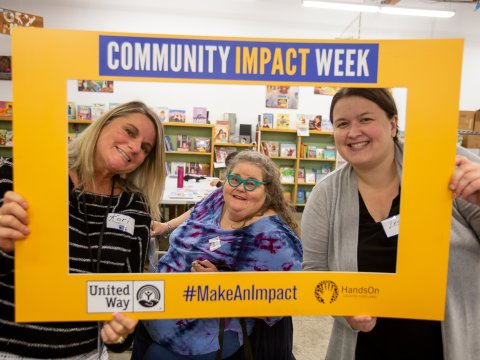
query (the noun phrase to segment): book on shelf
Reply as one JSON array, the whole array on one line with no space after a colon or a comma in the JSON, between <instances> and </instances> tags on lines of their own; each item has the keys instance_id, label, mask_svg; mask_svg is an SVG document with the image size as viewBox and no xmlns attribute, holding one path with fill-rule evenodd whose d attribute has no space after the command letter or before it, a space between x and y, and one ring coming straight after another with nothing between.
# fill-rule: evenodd
<instances>
[{"instance_id":1,"label":"book on shelf","mask_svg":"<svg viewBox=\"0 0 480 360\"><path fill-rule=\"evenodd\" d=\"M215 130L214 141L218 143L227 143L229 142L230 132L230 124L224 121L217 121L215 124Z\"/></svg>"},{"instance_id":2,"label":"book on shelf","mask_svg":"<svg viewBox=\"0 0 480 360\"><path fill-rule=\"evenodd\" d=\"M321 126L322 122L322 116L320 115L311 115L311 118L309 118L309 128L310 130L314 130L321 131L322 130Z\"/></svg>"},{"instance_id":3,"label":"book on shelf","mask_svg":"<svg viewBox=\"0 0 480 360\"><path fill-rule=\"evenodd\" d=\"M321 166L321 174L327 174L331 172L332 171L332 167L331 163L322 163Z\"/></svg>"},{"instance_id":4,"label":"book on shelf","mask_svg":"<svg viewBox=\"0 0 480 360\"><path fill-rule=\"evenodd\" d=\"M319 159L324 159L324 149L320 148L317 148L316 151L316 158Z\"/></svg>"},{"instance_id":5,"label":"book on shelf","mask_svg":"<svg viewBox=\"0 0 480 360\"><path fill-rule=\"evenodd\" d=\"M279 170L280 172L280 179L281 183L292 183L294 182L295 170L293 166L280 166Z\"/></svg>"},{"instance_id":6,"label":"book on shelf","mask_svg":"<svg viewBox=\"0 0 480 360\"><path fill-rule=\"evenodd\" d=\"M89 121L92 119L91 116L91 107L88 105L77 105L77 120L80 120Z\"/></svg>"},{"instance_id":7,"label":"book on shelf","mask_svg":"<svg viewBox=\"0 0 480 360\"><path fill-rule=\"evenodd\" d=\"M279 157L280 155L280 145L278 141L267 141L266 144L269 156L274 157Z\"/></svg>"},{"instance_id":8,"label":"book on shelf","mask_svg":"<svg viewBox=\"0 0 480 360\"><path fill-rule=\"evenodd\" d=\"M206 153L210 152L211 148L211 143L210 145L211 140L210 138L204 137L195 137L194 145L195 143L194 149L195 151L200 152Z\"/></svg>"},{"instance_id":9,"label":"book on shelf","mask_svg":"<svg viewBox=\"0 0 480 360\"><path fill-rule=\"evenodd\" d=\"M208 112L206 107L193 107L193 123L198 124L207 124L208 120Z\"/></svg>"},{"instance_id":10,"label":"book on shelf","mask_svg":"<svg viewBox=\"0 0 480 360\"><path fill-rule=\"evenodd\" d=\"M178 174L178 169L179 167L183 167L185 174L186 163L184 162L180 162L172 161L170 164L170 173L173 175L177 176Z\"/></svg>"},{"instance_id":11,"label":"book on shelf","mask_svg":"<svg viewBox=\"0 0 480 360\"><path fill-rule=\"evenodd\" d=\"M313 159L316 158L316 154L317 148L315 145L308 145L308 149L307 158Z\"/></svg>"},{"instance_id":12,"label":"book on shelf","mask_svg":"<svg viewBox=\"0 0 480 360\"><path fill-rule=\"evenodd\" d=\"M218 171L218 177L221 181L225 181L226 180L227 172L227 168L223 167L225 168L220 168Z\"/></svg>"},{"instance_id":13,"label":"book on shelf","mask_svg":"<svg viewBox=\"0 0 480 360\"><path fill-rule=\"evenodd\" d=\"M13 146L13 131L5 129L0 129L0 145L5 146Z\"/></svg>"},{"instance_id":14,"label":"book on shelf","mask_svg":"<svg viewBox=\"0 0 480 360\"><path fill-rule=\"evenodd\" d=\"M333 126L329 119L323 118L321 120L321 130L325 132L333 132Z\"/></svg>"},{"instance_id":15,"label":"book on shelf","mask_svg":"<svg viewBox=\"0 0 480 360\"><path fill-rule=\"evenodd\" d=\"M238 151L236 147L230 147L216 146L215 149L215 162L225 164L226 157L231 153Z\"/></svg>"},{"instance_id":16,"label":"book on shelf","mask_svg":"<svg viewBox=\"0 0 480 360\"><path fill-rule=\"evenodd\" d=\"M93 121L96 120L106 112L106 104L102 103L93 103L91 106L91 118Z\"/></svg>"},{"instance_id":17,"label":"book on shelf","mask_svg":"<svg viewBox=\"0 0 480 360\"><path fill-rule=\"evenodd\" d=\"M308 115L304 114L297 114L296 123L297 135L300 136L309 136L309 124Z\"/></svg>"},{"instance_id":18,"label":"book on shelf","mask_svg":"<svg viewBox=\"0 0 480 360\"><path fill-rule=\"evenodd\" d=\"M156 107L156 111L159 117L159 119L162 123L169 120L169 109L168 107L158 106L160 107Z\"/></svg>"},{"instance_id":19,"label":"book on shelf","mask_svg":"<svg viewBox=\"0 0 480 360\"><path fill-rule=\"evenodd\" d=\"M191 145L192 145L191 141L192 141L190 136L186 135L177 135L177 151L187 152L191 151Z\"/></svg>"},{"instance_id":20,"label":"book on shelf","mask_svg":"<svg viewBox=\"0 0 480 360\"><path fill-rule=\"evenodd\" d=\"M300 205L302 205L306 203L306 197L305 190L302 188L298 188L297 193L296 203Z\"/></svg>"},{"instance_id":21,"label":"book on shelf","mask_svg":"<svg viewBox=\"0 0 480 360\"><path fill-rule=\"evenodd\" d=\"M170 109L169 112L168 116L169 122L178 122L185 123L186 117L186 112L185 110L177 109Z\"/></svg>"},{"instance_id":22,"label":"book on shelf","mask_svg":"<svg viewBox=\"0 0 480 360\"><path fill-rule=\"evenodd\" d=\"M73 121L77 119L76 110L76 106L75 102L67 102L67 120Z\"/></svg>"},{"instance_id":23,"label":"book on shelf","mask_svg":"<svg viewBox=\"0 0 480 360\"><path fill-rule=\"evenodd\" d=\"M270 156L266 142L261 142L261 152L268 157Z\"/></svg>"},{"instance_id":24,"label":"book on shelf","mask_svg":"<svg viewBox=\"0 0 480 360\"><path fill-rule=\"evenodd\" d=\"M224 113L223 116L223 121L225 121L225 123L229 125L230 129L230 134L236 134L236 119L237 121L236 113ZM219 121L216 122L219 123Z\"/></svg>"},{"instance_id":25,"label":"book on shelf","mask_svg":"<svg viewBox=\"0 0 480 360\"><path fill-rule=\"evenodd\" d=\"M315 184L317 179L316 178L317 174L317 170L315 169L306 169L305 178L305 183L308 184Z\"/></svg>"},{"instance_id":26,"label":"book on shelf","mask_svg":"<svg viewBox=\"0 0 480 360\"><path fill-rule=\"evenodd\" d=\"M291 191L284 191L283 194L285 201L290 204L291 202L292 204L292 195Z\"/></svg>"},{"instance_id":27,"label":"book on shelf","mask_svg":"<svg viewBox=\"0 0 480 360\"><path fill-rule=\"evenodd\" d=\"M210 165L211 164L207 163L187 162L185 166L186 166L185 170L185 174L209 176L210 174Z\"/></svg>"},{"instance_id":28,"label":"book on shelf","mask_svg":"<svg viewBox=\"0 0 480 360\"><path fill-rule=\"evenodd\" d=\"M5 101L0 101L0 117L12 117L13 115L13 102Z\"/></svg>"},{"instance_id":29,"label":"book on shelf","mask_svg":"<svg viewBox=\"0 0 480 360\"><path fill-rule=\"evenodd\" d=\"M277 114L276 127L278 128L289 129L290 127L290 114L283 114L279 113L281 114Z\"/></svg>"},{"instance_id":30,"label":"book on shelf","mask_svg":"<svg viewBox=\"0 0 480 360\"><path fill-rule=\"evenodd\" d=\"M296 156L296 144L290 143L283 143L281 144L280 145L280 156L283 157L290 157L295 158Z\"/></svg>"},{"instance_id":31,"label":"book on shelf","mask_svg":"<svg viewBox=\"0 0 480 360\"><path fill-rule=\"evenodd\" d=\"M298 168L298 174L297 178L298 183L305 183L305 168Z\"/></svg>"},{"instance_id":32,"label":"book on shelf","mask_svg":"<svg viewBox=\"0 0 480 360\"><path fill-rule=\"evenodd\" d=\"M172 138L168 135L166 135L165 138L165 150L168 151L172 151L174 150L173 145L171 139Z\"/></svg>"},{"instance_id":33,"label":"book on shelf","mask_svg":"<svg viewBox=\"0 0 480 360\"><path fill-rule=\"evenodd\" d=\"M324 149L323 152L323 159L328 160L335 160L336 158L336 150L334 149Z\"/></svg>"},{"instance_id":34,"label":"book on shelf","mask_svg":"<svg viewBox=\"0 0 480 360\"><path fill-rule=\"evenodd\" d=\"M262 116L262 120L261 127L264 128L274 128L274 115L271 113L264 113Z\"/></svg>"}]
</instances>

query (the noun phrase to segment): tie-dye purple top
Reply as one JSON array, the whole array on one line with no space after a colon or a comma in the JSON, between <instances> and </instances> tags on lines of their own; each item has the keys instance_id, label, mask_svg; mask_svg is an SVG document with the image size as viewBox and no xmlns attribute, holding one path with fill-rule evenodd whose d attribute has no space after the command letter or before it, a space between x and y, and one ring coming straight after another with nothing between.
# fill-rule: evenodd
<instances>
[{"instance_id":1,"label":"tie-dye purple top","mask_svg":"<svg viewBox=\"0 0 480 360\"><path fill-rule=\"evenodd\" d=\"M169 251L158 261L157 272L189 272L193 260L209 260L220 269L229 269L233 271L300 271L302 260L302 247L299 239L286 223L278 216L268 216L240 229L234 230L223 230L219 224L224 202L222 189L218 189L196 205L188 219L171 234ZM143 322L149 333L155 341L177 353L185 355L196 355L209 353L219 350L218 333L219 323L218 319L178 319L176 320L156 320ZM228 318L225 323L225 329L236 331L239 335L240 343L243 343L241 327L238 318ZM219 236L221 246L211 251L209 240ZM247 319L247 330L251 333L255 319ZM272 326L279 318L266 318L266 322Z\"/></svg>"}]
</instances>

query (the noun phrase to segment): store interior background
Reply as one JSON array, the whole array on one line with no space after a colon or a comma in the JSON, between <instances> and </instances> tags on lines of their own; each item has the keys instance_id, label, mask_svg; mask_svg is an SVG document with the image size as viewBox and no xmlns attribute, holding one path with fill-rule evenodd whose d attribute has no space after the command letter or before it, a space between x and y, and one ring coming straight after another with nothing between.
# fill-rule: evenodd
<instances>
[{"instance_id":1,"label":"store interior background","mask_svg":"<svg viewBox=\"0 0 480 360\"><path fill-rule=\"evenodd\" d=\"M42 16L45 28L154 34L264 38L299 39L426 39L461 38L465 40L459 110L480 110L480 73L479 69L480 49L480 11L474 11L475 3L409 0L402 0L399 5L417 7L456 10L456 15L449 19L440 19L374 14L363 14L306 8L301 6L301 0L137 0L133 2L128 0L3 0L0 6L5 8ZM165 106L171 108L185 109L191 113L193 106L206 106L210 111L213 122L225 112L237 112L237 123L250 123L254 129L257 119L255 114L271 111L263 106L265 98L264 86L231 85L220 96L213 86L190 87L186 84L164 83L143 83L139 85L129 84L125 89L124 84L118 84L117 92L112 94L80 94L75 91L75 82L68 82L68 100L87 103L127 101L129 93L145 101L151 106ZM294 351L298 360L323 359L332 321L327 317L295 317ZM312 88L301 88L299 100L299 112L328 114L330 98L313 94ZM0 100L12 102L12 81L0 81ZM0 35L0 55L11 55L11 36ZM403 112L408 103L406 96L408 90L404 90L397 99ZM87 57L91 55L78 53L78 57ZM115 358L129 358L128 353ZM36 60L33 52L31 62Z\"/></svg>"}]
</instances>

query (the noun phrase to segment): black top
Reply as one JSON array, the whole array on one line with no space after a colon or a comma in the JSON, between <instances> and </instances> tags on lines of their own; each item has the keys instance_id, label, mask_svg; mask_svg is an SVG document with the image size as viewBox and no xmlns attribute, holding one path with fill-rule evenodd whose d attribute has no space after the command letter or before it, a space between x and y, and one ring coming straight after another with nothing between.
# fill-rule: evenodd
<instances>
[{"instance_id":1,"label":"black top","mask_svg":"<svg viewBox=\"0 0 480 360\"><path fill-rule=\"evenodd\" d=\"M432 321L386 318L378 318L376 325L370 333L359 332L356 347L355 358L359 360L364 359L372 360L379 359L398 360L433 359L443 359L443 351L440 321ZM376 223L368 211L360 193L359 194L359 228L358 251L358 272L371 272L396 273L398 236L387 237L380 222ZM400 194L392 202L389 217L399 214Z\"/></svg>"},{"instance_id":2,"label":"black top","mask_svg":"<svg viewBox=\"0 0 480 360\"><path fill-rule=\"evenodd\" d=\"M14 253L0 252L0 351L25 357L44 358L64 358L88 353L97 349L98 326L96 322L58 322L29 324L14 322ZM146 256L149 236L150 217L140 195L124 192L112 198L109 212L131 216L135 219L135 229L133 234L108 228L104 231L100 271L104 273L142 272ZM89 254L83 203L84 199L92 250L94 254L94 261L96 265L100 229L109 203L109 196L86 194L79 198L79 192L73 188L73 184L70 180L69 207L69 264L71 273L88 273L93 271ZM3 203L3 194L13 188L11 161L0 161L0 207ZM108 346L111 351L120 350L125 343L121 345L112 345Z\"/></svg>"}]
</instances>

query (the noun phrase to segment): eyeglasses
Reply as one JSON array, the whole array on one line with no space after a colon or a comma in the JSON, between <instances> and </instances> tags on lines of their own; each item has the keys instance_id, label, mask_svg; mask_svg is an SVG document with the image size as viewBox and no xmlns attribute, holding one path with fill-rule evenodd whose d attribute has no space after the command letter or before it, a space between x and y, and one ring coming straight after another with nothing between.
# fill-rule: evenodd
<instances>
[{"instance_id":1,"label":"eyeglasses","mask_svg":"<svg viewBox=\"0 0 480 360\"><path fill-rule=\"evenodd\" d=\"M236 188L242 184L242 182L245 190L245 191L249 192L253 191L261 184L266 185L264 184L268 184L268 182L259 181L251 178L243 179L237 175L233 174L229 174L228 173L227 178L228 183L231 187Z\"/></svg>"}]
</instances>

